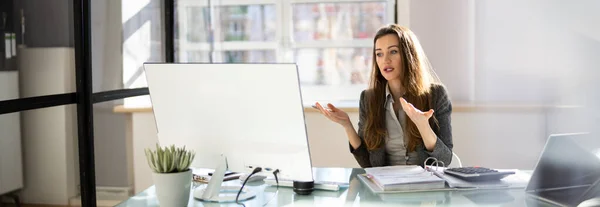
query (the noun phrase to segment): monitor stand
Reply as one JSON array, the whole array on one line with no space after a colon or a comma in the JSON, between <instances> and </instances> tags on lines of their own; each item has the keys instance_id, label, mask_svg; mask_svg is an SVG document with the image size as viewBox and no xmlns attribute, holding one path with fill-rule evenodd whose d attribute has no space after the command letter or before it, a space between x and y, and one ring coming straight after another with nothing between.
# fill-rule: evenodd
<instances>
[{"instance_id":1,"label":"monitor stand","mask_svg":"<svg viewBox=\"0 0 600 207\"><path fill-rule=\"evenodd\" d=\"M212 175L208 185L199 187L195 189L193 194L194 198L202 201L213 202L235 202L236 196L241 187L242 186L222 186L224 176L227 169L227 160L225 156L220 157L221 160L219 165L215 171ZM254 192L244 189L240 194L238 201L245 201L253 198L257 195Z\"/></svg>"}]
</instances>

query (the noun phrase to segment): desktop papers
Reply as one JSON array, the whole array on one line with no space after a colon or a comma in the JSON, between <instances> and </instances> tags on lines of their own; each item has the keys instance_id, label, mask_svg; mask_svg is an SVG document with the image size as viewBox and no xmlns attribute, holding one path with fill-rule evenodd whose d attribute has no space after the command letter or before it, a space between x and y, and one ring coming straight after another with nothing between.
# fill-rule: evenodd
<instances>
[{"instance_id":1,"label":"desktop papers","mask_svg":"<svg viewBox=\"0 0 600 207\"><path fill-rule=\"evenodd\" d=\"M384 167L366 168L366 177L384 191L404 191L417 190L440 189L445 188L445 181L431 172L417 165L410 165L408 166L390 166Z\"/></svg>"}]
</instances>

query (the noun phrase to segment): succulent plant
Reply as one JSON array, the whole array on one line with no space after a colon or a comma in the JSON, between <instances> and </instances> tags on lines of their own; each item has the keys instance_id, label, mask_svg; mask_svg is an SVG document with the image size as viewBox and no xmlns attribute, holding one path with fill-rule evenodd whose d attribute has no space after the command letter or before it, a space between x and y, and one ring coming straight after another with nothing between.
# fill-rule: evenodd
<instances>
[{"instance_id":1,"label":"succulent plant","mask_svg":"<svg viewBox=\"0 0 600 207\"><path fill-rule=\"evenodd\" d=\"M157 143L156 150L152 151L150 148L145 149L146 158L151 169L156 173L174 173L187 171L193 160L195 156L195 152L185 149L185 145L183 148L176 147L173 144L169 147L160 147Z\"/></svg>"}]
</instances>

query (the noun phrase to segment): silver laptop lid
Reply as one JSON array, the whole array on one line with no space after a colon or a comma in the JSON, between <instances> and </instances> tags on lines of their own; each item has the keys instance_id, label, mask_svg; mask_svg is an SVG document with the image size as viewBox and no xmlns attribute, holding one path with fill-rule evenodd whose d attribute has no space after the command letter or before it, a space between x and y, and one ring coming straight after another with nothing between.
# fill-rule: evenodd
<instances>
[{"instance_id":1,"label":"silver laptop lid","mask_svg":"<svg viewBox=\"0 0 600 207\"><path fill-rule=\"evenodd\" d=\"M600 196L600 190L598 185L600 182L600 140L589 133L579 133L575 134L565 134L551 135L548 140L544 148L525 191L531 195L555 204L569 206L573 206L594 197Z\"/></svg>"}]
</instances>

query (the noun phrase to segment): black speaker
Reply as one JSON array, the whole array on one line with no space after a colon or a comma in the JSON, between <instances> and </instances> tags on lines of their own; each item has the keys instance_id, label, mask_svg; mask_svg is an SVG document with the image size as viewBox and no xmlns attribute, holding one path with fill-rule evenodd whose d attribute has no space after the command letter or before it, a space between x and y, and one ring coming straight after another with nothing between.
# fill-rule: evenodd
<instances>
[{"instance_id":1,"label":"black speaker","mask_svg":"<svg viewBox=\"0 0 600 207\"><path fill-rule=\"evenodd\" d=\"M298 181L294 181L293 184L293 190L296 194L303 195L310 195L314 190L314 181L304 182Z\"/></svg>"}]
</instances>

